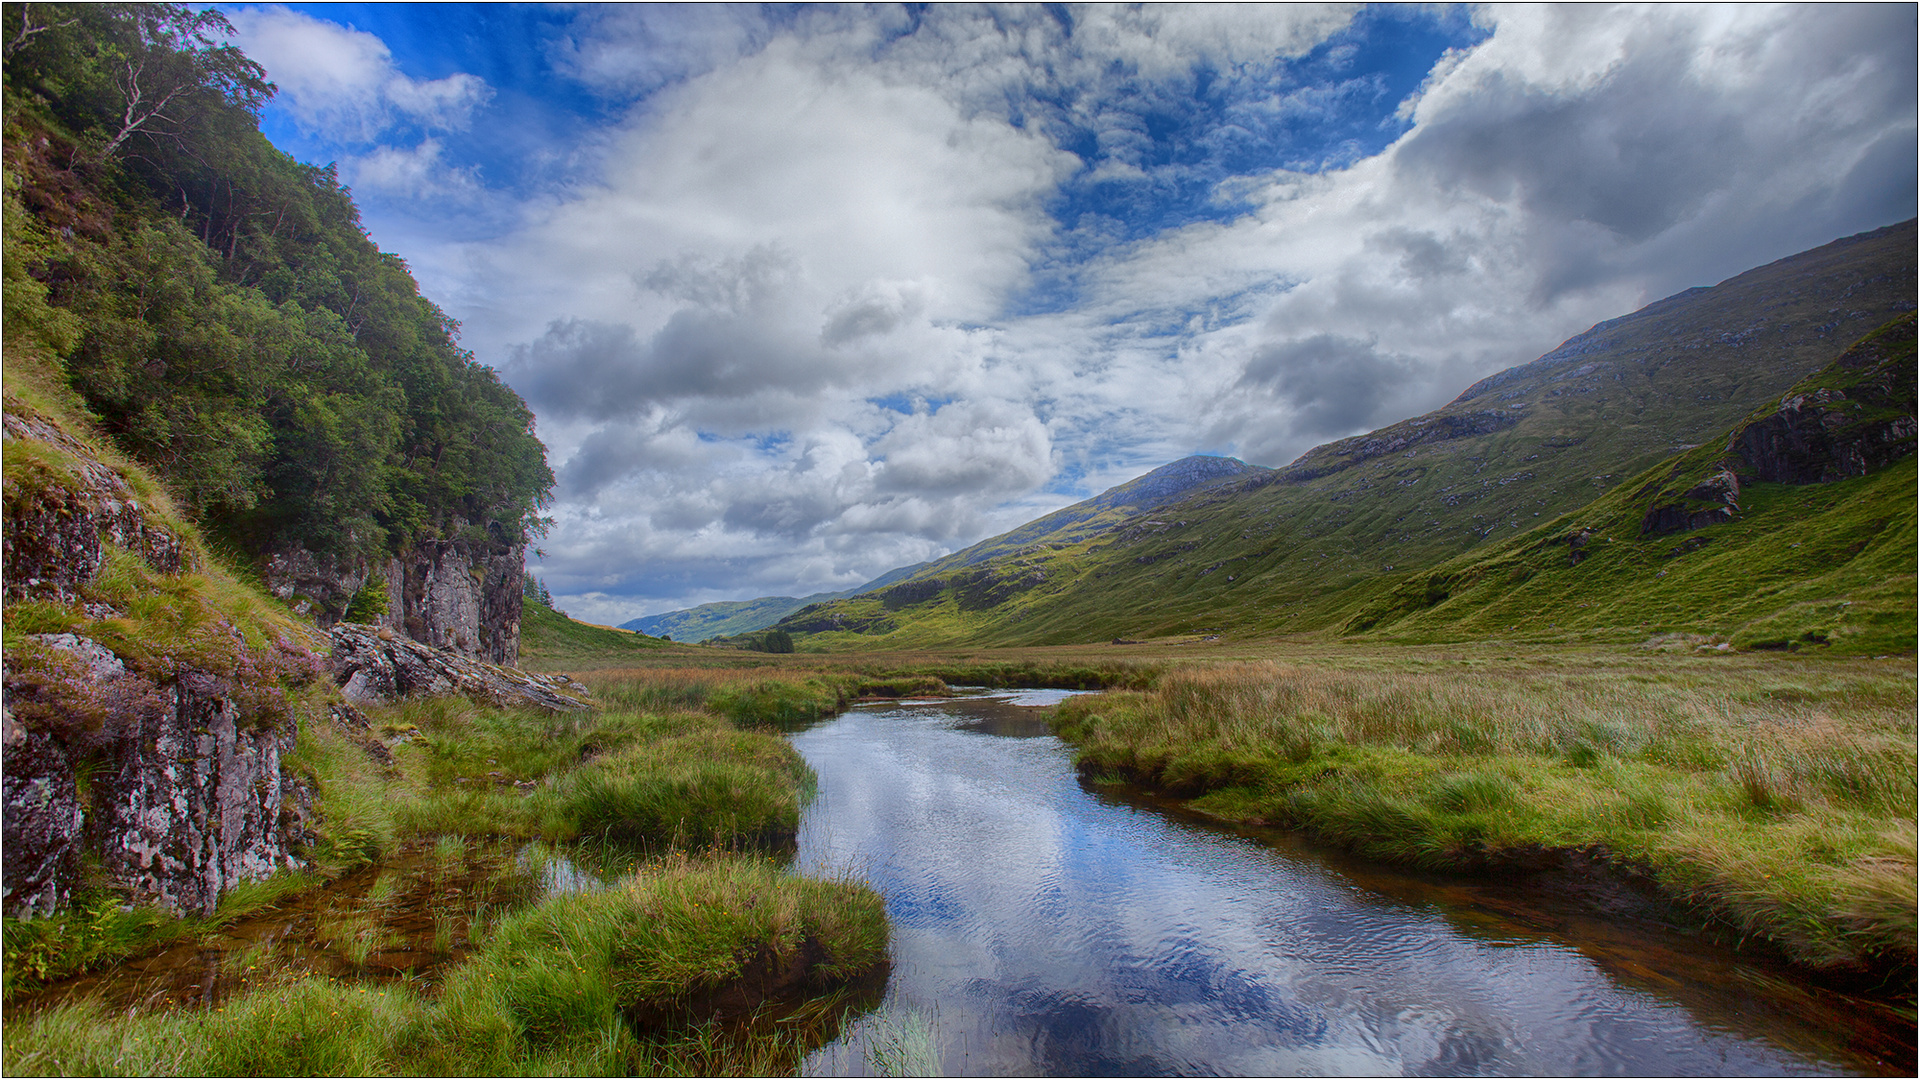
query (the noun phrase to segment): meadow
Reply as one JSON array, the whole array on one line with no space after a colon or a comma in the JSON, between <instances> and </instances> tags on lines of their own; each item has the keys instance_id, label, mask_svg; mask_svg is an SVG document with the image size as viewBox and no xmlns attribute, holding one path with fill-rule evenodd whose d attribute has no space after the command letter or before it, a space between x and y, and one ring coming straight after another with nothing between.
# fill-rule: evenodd
<instances>
[{"instance_id":1,"label":"meadow","mask_svg":"<svg viewBox=\"0 0 1920 1080\"><path fill-rule=\"evenodd\" d=\"M1296 830L1388 864L1505 879L1570 868L1658 895L1702 930L1783 954L1811 973L1910 997L1915 939L1916 697L1912 661L1731 650L1671 635L1628 647L1561 643L1394 646L1317 641L1243 643L1187 638L1124 646L834 655L777 655L676 645L568 655L568 671L593 688L596 710L567 718L483 708L453 698L414 702L368 713L392 764L371 759L347 732L309 723L297 753L322 788L316 873L238 894L219 920L184 923L78 903L62 920L8 925L9 1073L785 1073L876 1000L888 950L884 899L858 880L803 880L780 869L814 780L781 733L867 698L939 695L957 686L1053 686L1104 691L1069 698L1052 716L1088 783L1147 789L1221 820ZM236 955L254 973L234 992L191 1009L35 995L35 987L289 904L352 879L358 891L325 911L313 936L328 965L299 967L264 949ZM432 910L405 943L406 865L424 866L437 896L457 877L466 903ZM589 871L603 887L578 892L551 888L550 864ZM430 960L402 974L381 966L394 954Z\"/></svg>"}]
</instances>

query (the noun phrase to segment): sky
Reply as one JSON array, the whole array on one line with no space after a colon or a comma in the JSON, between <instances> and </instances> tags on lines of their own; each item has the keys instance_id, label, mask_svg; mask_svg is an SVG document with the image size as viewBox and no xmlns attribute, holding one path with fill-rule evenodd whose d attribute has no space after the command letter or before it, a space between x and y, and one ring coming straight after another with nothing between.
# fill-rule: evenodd
<instances>
[{"instance_id":1,"label":"sky","mask_svg":"<svg viewBox=\"0 0 1920 1080\"><path fill-rule=\"evenodd\" d=\"M262 129L297 159L338 163L377 245L405 257L426 294L463 325L461 341L530 402L556 476L551 528L528 563L573 617L609 623L712 601L843 589L971 544L1192 453L1279 467L1313 446L1440 407L1478 378L1534 358L1593 323L1840 237L1914 216L1916 197L1916 12L1912 5L1459 7L1211 6L223 5L241 46L279 87Z\"/></svg>"}]
</instances>

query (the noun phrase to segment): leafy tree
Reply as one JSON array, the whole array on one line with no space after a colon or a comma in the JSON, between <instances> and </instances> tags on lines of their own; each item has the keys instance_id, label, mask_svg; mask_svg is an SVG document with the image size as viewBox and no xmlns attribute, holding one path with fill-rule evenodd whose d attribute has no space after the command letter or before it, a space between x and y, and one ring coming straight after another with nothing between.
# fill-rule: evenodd
<instances>
[{"instance_id":1,"label":"leafy tree","mask_svg":"<svg viewBox=\"0 0 1920 1080\"><path fill-rule=\"evenodd\" d=\"M274 91L259 67L223 40L233 29L217 11L148 4L82 5L15 4L0 8L0 42L5 42L8 324L27 329L64 363L69 379L124 447L156 468L211 529L249 548L296 546L359 560L429 539L456 539L502 551L540 534L553 478L525 403L456 343L457 325L420 293L403 260L374 247L333 167L301 164L274 148L258 130L258 111Z\"/></svg>"}]
</instances>

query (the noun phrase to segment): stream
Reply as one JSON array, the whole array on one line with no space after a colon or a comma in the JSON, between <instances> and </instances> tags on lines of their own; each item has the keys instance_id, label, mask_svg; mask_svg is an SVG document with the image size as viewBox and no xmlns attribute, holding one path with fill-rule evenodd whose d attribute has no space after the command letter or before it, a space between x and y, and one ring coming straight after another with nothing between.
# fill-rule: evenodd
<instances>
[{"instance_id":1,"label":"stream","mask_svg":"<svg viewBox=\"0 0 1920 1080\"><path fill-rule=\"evenodd\" d=\"M1613 918L1563 889L1401 873L1320 850L1277 831L1227 829L1132 794L1087 788L1076 776L1070 748L1048 733L1041 710L1065 692L1011 691L944 701L868 704L793 734L793 742L819 776L819 794L803 816L796 865L808 874L850 873L870 881L888 898L894 962L883 1005L806 1059L809 1074L864 1074L891 1060L952 1075L1374 1074L1773 1075L1913 1074L1914 1023L1892 1006L1808 985L1788 968L1646 920Z\"/></svg>"}]
</instances>

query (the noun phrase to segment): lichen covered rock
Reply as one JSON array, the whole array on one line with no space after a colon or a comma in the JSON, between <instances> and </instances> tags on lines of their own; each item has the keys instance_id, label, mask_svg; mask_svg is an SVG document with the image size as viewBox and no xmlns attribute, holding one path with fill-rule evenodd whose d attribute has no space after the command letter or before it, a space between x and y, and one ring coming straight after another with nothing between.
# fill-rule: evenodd
<instances>
[{"instance_id":1,"label":"lichen covered rock","mask_svg":"<svg viewBox=\"0 0 1920 1080\"><path fill-rule=\"evenodd\" d=\"M524 566L524 544L461 538L423 541L404 554L367 564L292 548L273 552L259 564L269 591L324 628L342 620L363 588L378 593L377 614L363 620L390 628L418 642L489 663L511 666L518 662Z\"/></svg>"},{"instance_id":2,"label":"lichen covered rock","mask_svg":"<svg viewBox=\"0 0 1920 1080\"><path fill-rule=\"evenodd\" d=\"M556 712L574 712L589 708L587 688L561 675L540 675L477 660L452 651L428 646L381 626L339 623L329 629L333 645L331 666L344 698L357 705L387 705L407 698L456 695L504 708L531 707Z\"/></svg>"},{"instance_id":3,"label":"lichen covered rock","mask_svg":"<svg viewBox=\"0 0 1920 1080\"><path fill-rule=\"evenodd\" d=\"M191 667L163 680L133 668L98 642L74 634L29 635L7 657L5 910L16 917L47 913L66 901L79 883L80 853L90 854L110 887L182 914L209 914L230 885L304 865L298 851L313 839L307 829L313 796L301 780L282 773L281 758L293 748L298 726L289 708L266 708L233 680Z\"/></svg>"},{"instance_id":4,"label":"lichen covered rock","mask_svg":"<svg viewBox=\"0 0 1920 1080\"><path fill-rule=\"evenodd\" d=\"M10 403L9 410L0 421L1 438L20 447L8 471L5 501L6 529L0 543L5 566L4 595L8 601L27 599L69 600L78 596L80 586L96 577L105 559L104 543L112 543L135 554L159 571L170 573L189 568L192 561L179 533L150 505L140 499L126 477L50 421Z\"/></svg>"}]
</instances>

